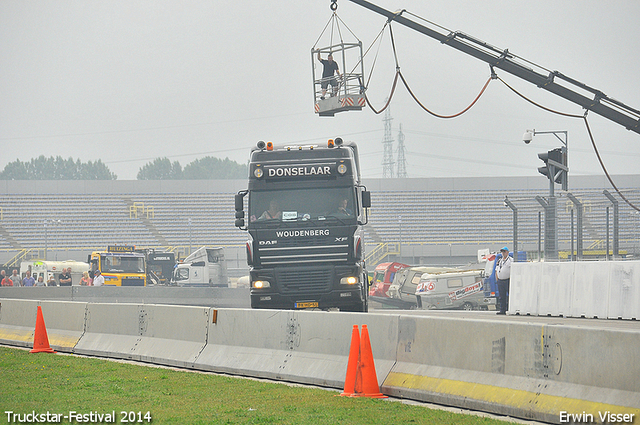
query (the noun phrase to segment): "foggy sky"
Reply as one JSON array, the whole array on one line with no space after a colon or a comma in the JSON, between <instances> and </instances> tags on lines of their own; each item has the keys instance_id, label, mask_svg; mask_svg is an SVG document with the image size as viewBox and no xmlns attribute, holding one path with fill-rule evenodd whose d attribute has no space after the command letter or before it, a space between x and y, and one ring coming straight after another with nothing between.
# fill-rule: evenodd
<instances>
[{"instance_id":1,"label":"foggy sky","mask_svg":"<svg viewBox=\"0 0 640 425\"><path fill-rule=\"evenodd\" d=\"M279 143L320 143L337 136L359 143L365 178L382 177L383 116L368 110L341 113L332 118L316 116L313 109L312 48L329 46L331 40L325 37L315 44L331 14L329 0L263 2L211 1L147 1L3 0L0 4L0 169L14 160L28 161L38 155L72 157L86 162L101 159L120 180L135 179L139 168L156 158L167 157L184 165L207 154L246 163L250 149L259 139ZM404 9L452 30L459 30L551 70L556 70L640 110L640 28L640 2L632 0L497 1L447 0L373 0L375 4L390 10ZM391 102L393 137L397 138L400 123L405 137L408 177L535 176L541 163L536 154L560 146L553 136L536 136L529 146L520 141L525 129L569 131L569 165L571 174L603 175L582 121L549 114L522 100L497 81L492 81L478 104L460 118L444 120L430 116L399 86ZM476 96L489 76L489 65L398 24L393 24L399 67L421 103L440 114L453 114L465 108ZM588 118L601 154L610 174L637 174L640 170L640 136L593 113ZM385 23L385 18L346 0L338 0L338 15L368 49ZM384 34L367 93L377 110L382 107L391 87L396 66L388 33ZM571 114L583 114L582 108L499 70L500 77L538 103ZM365 76L368 80L377 44L365 58ZM348 31L343 32L345 41L353 41Z\"/></svg>"}]
</instances>

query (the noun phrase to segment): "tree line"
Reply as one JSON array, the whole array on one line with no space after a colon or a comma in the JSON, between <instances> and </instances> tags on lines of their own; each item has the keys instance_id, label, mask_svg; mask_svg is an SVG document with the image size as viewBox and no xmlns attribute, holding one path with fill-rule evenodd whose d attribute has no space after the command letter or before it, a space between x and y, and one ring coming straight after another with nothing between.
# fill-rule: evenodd
<instances>
[{"instance_id":1,"label":"tree line","mask_svg":"<svg viewBox=\"0 0 640 425\"><path fill-rule=\"evenodd\" d=\"M65 159L60 156L48 158L43 155L25 162L18 160L8 163L0 174L0 180L117 180L117 175L110 170L101 160L84 162L71 158ZM240 164L227 158L223 159L208 156L203 158L194 160L183 168L178 161L172 162L166 157L153 160L141 167L137 175L138 180L228 179L245 179L248 174L248 164Z\"/></svg>"}]
</instances>

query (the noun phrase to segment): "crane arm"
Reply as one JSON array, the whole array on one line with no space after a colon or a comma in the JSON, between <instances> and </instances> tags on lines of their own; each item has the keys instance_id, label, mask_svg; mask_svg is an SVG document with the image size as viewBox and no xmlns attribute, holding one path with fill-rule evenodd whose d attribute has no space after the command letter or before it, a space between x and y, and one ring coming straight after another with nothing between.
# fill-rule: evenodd
<instances>
[{"instance_id":1,"label":"crane arm","mask_svg":"<svg viewBox=\"0 0 640 425\"><path fill-rule=\"evenodd\" d=\"M507 49L502 50L461 32L452 32L446 33L439 28L433 29L412 20L402 15L404 11L396 12L389 11L365 0L348 0L386 17L389 21L393 21L417 31L487 63L492 67L498 68L527 81L554 94L579 105L585 109L593 112L623 126L630 131L640 134L640 112L614 99L608 97L602 92L555 71L544 74L517 62L515 57L509 53ZM588 97L556 82L556 80L561 80L585 92L591 93L593 97Z\"/></svg>"}]
</instances>

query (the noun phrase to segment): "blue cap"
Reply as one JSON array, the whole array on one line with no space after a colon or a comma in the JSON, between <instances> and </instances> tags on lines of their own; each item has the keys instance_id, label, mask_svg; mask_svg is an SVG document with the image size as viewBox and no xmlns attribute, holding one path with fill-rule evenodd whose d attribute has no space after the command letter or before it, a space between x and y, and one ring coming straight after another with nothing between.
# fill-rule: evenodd
<instances>
[{"instance_id":1,"label":"blue cap","mask_svg":"<svg viewBox=\"0 0 640 425\"><path fill-rule=\"evenodd\" d=\"M500 252L501 251L509 251L508 247L504 246L506 247L501 248Z\"/></svg>"}]
</instances>

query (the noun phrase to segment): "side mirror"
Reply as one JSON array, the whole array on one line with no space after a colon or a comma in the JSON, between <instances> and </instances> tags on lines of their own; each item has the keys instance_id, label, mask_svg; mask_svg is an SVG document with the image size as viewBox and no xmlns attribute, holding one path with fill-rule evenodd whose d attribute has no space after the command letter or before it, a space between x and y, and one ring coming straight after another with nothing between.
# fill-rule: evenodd
<instances>
[{"instance_id":1,"label":"side mirror","mask_svg":"<svg viewBox=\"0 0 640 425\"><path fill-rule=\"evenodd\" d=\"M362 191L362 204L363 208L370 208L371 206L371 194L370 192L365 190L366 191Z\"/></svg>"},{"instance_id":2,"label":"side mirror","mask_svg":"<svg viewBox=\"0 0 640 425\"><path fill-rule=\"evenodd\" d=\"M244 203L243 198L244 200L244 194L239 193L235 195L235 211L243 211L244 207Z\"/></svg>"},{"instance_id":3,"label":"side mirror","mask_svg":"<svg viewBox=\"0 0 640 425\"><path fill-rule=\"evenodd\" d=\"M235 200L235 226L239 228L245 228L245 223L244 216L245 218L244 205L244 197L249 191L241 191L235 195L234 202Z\"/></svg>"}]
</instances>

